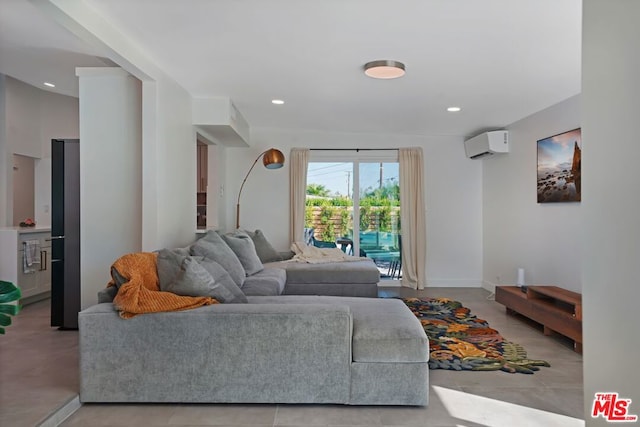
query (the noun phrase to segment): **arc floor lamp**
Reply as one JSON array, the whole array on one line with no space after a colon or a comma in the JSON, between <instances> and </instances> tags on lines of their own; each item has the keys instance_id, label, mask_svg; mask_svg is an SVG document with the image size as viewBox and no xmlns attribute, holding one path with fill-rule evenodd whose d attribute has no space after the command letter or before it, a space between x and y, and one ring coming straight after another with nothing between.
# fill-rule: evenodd
<instances>
[{"instance_id":1,"label":"arc floor lamp","mask_svg":"<svg viewBox=\"0 0 640 427\"><path fill-rule=\"evenodd\" d=\"M284 164L285 158L284 154L280 151L274 148L270 148L259 155L253 163L243 180L239 191L237 200L236 221L236 228L240 228L239 219L240 221L240 199L242 191L246 181L259 159L262 157L264 166L268 169L277 169L281 168Z\"/></svg>"}]
</instances>

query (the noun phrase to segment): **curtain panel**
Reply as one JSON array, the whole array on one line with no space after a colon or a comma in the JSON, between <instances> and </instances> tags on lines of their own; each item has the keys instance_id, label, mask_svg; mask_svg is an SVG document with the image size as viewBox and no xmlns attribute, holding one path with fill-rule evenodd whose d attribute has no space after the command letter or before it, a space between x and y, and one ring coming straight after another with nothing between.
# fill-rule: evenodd
<instances>
[{"instance_id":1,"label":"curtain panel","mask_svg":"<svg viewBox=\"0 0 640 427\"><path fill-rule=\"evenodd\" d=\"M302 148L292 148L290 154L290 235L291 243L303 241L303 234L305 223L305 206L307 179L307 174L309 154L310 150Z\"/></svg>"},{"instance_id":2,"label":"curtain panel","mask_svg":"<svg viewBox=\"0 0 640 427\"><path fill-rule=\"evenodd\" d=\"M422 148L399 148L399 171L402 235L402 276L401 285L416 289L423 289L426 283L426 222L425 213L426 209L424 191L424 165Z\"/></svg>"}]
</instances>

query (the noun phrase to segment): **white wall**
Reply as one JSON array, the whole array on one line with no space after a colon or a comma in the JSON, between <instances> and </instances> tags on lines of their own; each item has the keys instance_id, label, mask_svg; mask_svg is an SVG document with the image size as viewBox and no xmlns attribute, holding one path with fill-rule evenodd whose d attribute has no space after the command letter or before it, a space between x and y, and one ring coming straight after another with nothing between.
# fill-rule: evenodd
<instances>
[{"instance_id":1,"label":"white wall","mask_svg":"<svg viewBox=\"0 0 640 427\"><path fill-rule=\"evenodd\" d=\"M640 181L638 123L640 115L640 57L638 46L640 30L636 20L640 15L640 2L629 0L600 1L596 0L584 0L583 5L583 75L582 100L583 122L583 197L584 223L582 229L584 250L583 255L584 365L585 417L589 426L611 425L602 418L592 419L590 412L595 392L618 392L621 398L632 399L629 413L640 416L640 371L636 368L640 351L640 335L637 316L640 299L640 285L638 277L640 248L640 227L638 223L640 208L640 192L637 185Z\"/></svg>"},{"instance_id":2,"label":"white wall","mask_svg":"<svg viewBox=\"0 0 640 427\"><path fill-rule=\"evenodd\" d=\"M110 278L109 267L116 259L125 254L141 250L142 231L142 190L141 83L120 68L79 68L80 118L80 229L81 305L83 309L97 302L97 292L105 287Z\"/></svg>"},{"instance_id":3,"label":"white wall","mask_svg":"<svg viewBox=\"0 0 640 427\"><path fill-rule=\"evenodd\" d=\"M229 230L235 228L235 208L237 195L242 179L257 156L270 147L279 148L287 158L292 147L325 148L393 148L419 146L423 148L425 163L425 193L427 208L427 286L480 286L482 274L482 256L481 163L465 158L462 137L439 136L431 137L392 135L381 135L279 130L252 127L251 148L226 148L225 202L226 214L220 228ZM285 167L277 170L266 170L259 162L244 186L241 204L241 227L248 229L262 229L276 248L283 250L289 248L289 164L285 161Z\"/></svg>"},{"instance_id":4,"label":"white wall","mask_svg":"<svg viewBox=\"0 0 640 427\"><path fill-rule=\"evenodd\" d=\"M0 128L4 142L4 149L0 144L0 150L10 159L13 153L35 158L35 220L38 225L45 227L50 225L51 181L50 171L51 159L51 138L79 138L78 98L61 95L37 88L5 75L3 79L5 88L3 99L5 111L6 126ZM12 204L13 194L11 173L6 177L8 187L3 184L0 194L0 225L10 226L12 221ZM0 172L4 178L8 166L1 162Z\"/></svg>"},{"instance_id":5,"label":"white wall","mask_svg":"<svg viewBox=\"0 0 640 427\"><path fill-rule=\"evenodd\" d=\"M185 90L168 79L161 78L156 82L157 98L155 117L157 124L157 160L156 164L157 206L155 211L149 210L147 214L157 216L156 242L149 241L149 246L144 250L154 250L166 247L184 246L195 239L196 221L196 132L192 124L191 107L191 98ZM145 111L142 119L145 120L152 111Z\"/></svg>"},{"instance_id":6,"label":"white wall","mask_svg":"<svg viewBox=\"0 0 640 427\"><path fill-rule=\"evenodd\" d=\"M12 220L12 204L10 208L8 201L9 195L11 193L12 185L10 178L13 174L10 165L11 165L8 144L6 137L6 85L7 77L0 73L0 227L8 225ZM9 210L11 208L11 215Z\"/></svg>"},{"instance_id":7,"label":"white wall","mask_svg":"<svg viewBox=\"0 0 640 427\"><path fill-rule=\"evenodd\" d=\"M7 138L9 148L13 153L36 158L43 158L43 146L41 138L41 111L40 106L42 90L7 76L6 85L6 97L7 107L6 111L7 129Z\"/></svg>"},{"instance_id":8,"label":"white wall","mask_svg":"<svg viewBox=\"0 0 640 427\"><path fill-rule=\"evenodd\" d=\"M493 291L496 284L515 284L517 268L524 268L526 284L552 284L579 292L581 291L581 248L582 207L580 202L560 203L537 203L537 140L580 127L580 97L576 96L536 113L509 126L510 149L509 154L483 159L483 263L484 287Z\"/></svg>"}]
</instances>

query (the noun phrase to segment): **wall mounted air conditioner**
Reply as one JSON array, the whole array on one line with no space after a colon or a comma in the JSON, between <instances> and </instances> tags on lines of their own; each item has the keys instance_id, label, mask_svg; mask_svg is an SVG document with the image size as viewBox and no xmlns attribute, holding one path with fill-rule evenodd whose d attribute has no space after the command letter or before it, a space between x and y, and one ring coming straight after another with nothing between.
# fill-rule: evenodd
<instances>
[{"instance_id":1,"label":"wall mounted air conditioner","mask_svg":"<svg viewBox=\"0 0 640 427\"><path fill-rule=\"evenodd\" d=\"M508 131L504 130L497 130L483 133L465 141L465 151L468 158L477 159L495 154L503 153L507 153L509 149L508 140Z\"/></svg>"}]
</instances>

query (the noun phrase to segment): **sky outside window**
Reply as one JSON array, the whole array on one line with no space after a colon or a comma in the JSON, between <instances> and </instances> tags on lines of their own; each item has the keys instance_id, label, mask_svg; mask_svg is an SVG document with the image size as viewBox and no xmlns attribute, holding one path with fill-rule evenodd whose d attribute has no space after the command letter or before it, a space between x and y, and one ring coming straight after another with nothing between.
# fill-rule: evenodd
<instances>
[{"instance_id":1,"label":"sky outside window","mask_svg":"<svg viewBox=\"0 0 640 427\"><path fill-rule=\"evenodd\" d=\"M307 184L317 184L322 185L328 190L331 195L351 196L353 181L353 163L349 162L310 162L308 166L307 180ZM366 163L360 162L360 188L366 190L380 187L380 162ZM399 169L399 164L383 162L382 175L382 184L383 186L389 183L398 183Z\"/></svg>"}]
</instances>

